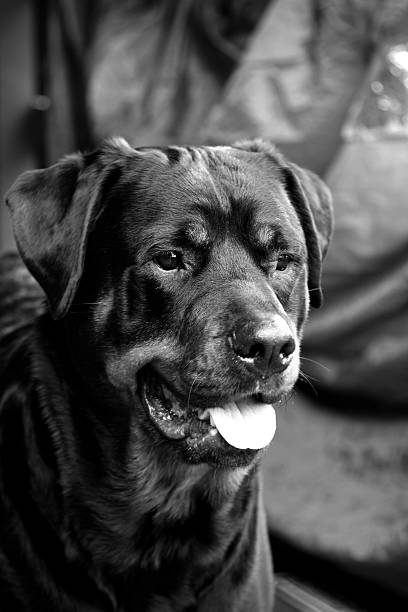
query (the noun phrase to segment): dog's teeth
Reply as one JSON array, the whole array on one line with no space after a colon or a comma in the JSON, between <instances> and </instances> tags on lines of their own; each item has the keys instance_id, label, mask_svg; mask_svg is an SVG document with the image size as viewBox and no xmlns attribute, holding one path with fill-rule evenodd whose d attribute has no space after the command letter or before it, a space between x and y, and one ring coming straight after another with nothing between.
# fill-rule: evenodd
<instances>
[{"instance_id":1,"label":"dog's teeth","mask_svg":"<svg viewBox=\"0 0 408 612\"><path fill-rule=\"evenodd\" d=\"M182 407L181 407L179 402L173 399L173 400L171 403L171 408L174 413L178 416L180 417L181 416L184 414L183 411Z\"/></svg>"},{"instance_id":2,"label":"dog's teeth","mask_svg":"<svg viewBox=\"0 0 408 612\"><path fill-rule=\"evenodd\" d=\"M215 436L218 432L218 430L214 427L213 426L210 430L210 432L209 432L211 436Z\"/></svg>"},{"instance_id":3,"label":"dog's teeth","mask_svg":"<svg viewBox=\"0 0 408 612\"><path fill-rule=\"evenodd\" d=\"M200 420L208 420L210 417L210 411L207 409L206 409L197 415Z\"/></svg>"}]
</instances>

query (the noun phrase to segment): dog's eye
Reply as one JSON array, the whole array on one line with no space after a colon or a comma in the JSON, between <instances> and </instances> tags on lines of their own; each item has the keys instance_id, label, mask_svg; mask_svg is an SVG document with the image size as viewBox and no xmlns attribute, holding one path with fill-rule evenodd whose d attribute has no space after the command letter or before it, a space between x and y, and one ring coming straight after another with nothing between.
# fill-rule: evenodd
<instances>
[{"instance_id":1,"label":"dog's eye","mask_svg":"<svg viewBox=\"0 0 408 612\"><path fill-rule=\"evenodd\" d=\"M158 266L164 270L169 271L184 268L183 264L182 257L181 253L174 251L164 251L155 256L155 261Z\"/></svg>"},{"instance_id":2,"label":"dog's eye","mask_svg":"<svg viewBox=\"0 0 408 612\"><path fill-rule=\"evenodd\" d=\"M292 261L292 257L287 254L283 254L278 257L278 258L276 266L276 270L279 271L284 271Z\"/></svg>"}]
</instances>

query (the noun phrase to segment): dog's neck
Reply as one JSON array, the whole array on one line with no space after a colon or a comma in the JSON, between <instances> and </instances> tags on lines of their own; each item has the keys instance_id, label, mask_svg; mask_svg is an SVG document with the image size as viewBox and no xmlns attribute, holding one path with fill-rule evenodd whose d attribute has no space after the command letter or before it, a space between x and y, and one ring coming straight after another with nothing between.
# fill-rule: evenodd
<instances>
[{"instance_id":1,"label":"dog's neck","mask_svg":"<svg viewBox=\"0 0 408 612\"><path fill-rule=\"evenodd\" d=\"M155 577L155 588L174 590L179 581L182 589L187 582L196 592L228 568L250 524L256 520L259 487L256 467L231 469L187 464L166 452L166 444L161 448L153 447L149 439L141 433L134 413L111 425L100 420L93 409L89 409L83 396L71 397L68 404L63 387L67 372L60 377L53 367L48 350L34 356L37 368L47 368L47 376L40 376L38 380L47 380L47 388L38 387L38 397L42 423L59 452L55 457L55 469L63 498L54 502L60 510L54 514L72 560L85 555L91 562L91 570L96 578L106 584L106 578L118 584L118 590L126 592L126 584L142 583ZM202 567L211 568L210 575L202 571Z\"/></svg>"}]
</instances>

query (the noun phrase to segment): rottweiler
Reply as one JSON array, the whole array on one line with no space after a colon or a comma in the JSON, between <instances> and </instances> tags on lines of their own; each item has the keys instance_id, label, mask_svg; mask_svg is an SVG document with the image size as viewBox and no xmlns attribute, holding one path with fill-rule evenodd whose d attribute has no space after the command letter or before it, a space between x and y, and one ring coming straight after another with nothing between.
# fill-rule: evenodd
<instances>
[{"instance_id":1,"label":"rottweiler","mask_svg":"<svg viewBox=\"0 0 408 612\"><path fill-rule=\"evenodd\" d=\"M232 146L178 146L133 148L122 138L107 140L94 152L68 156L49 168L25 172L11 188L6 197L21 258L31 275L8 258L8 280L1 291L1 330L0 491L0 609L5 612L91 611L152 612L271 612L273 605L273 570L259 475L259 462L275 431L275 409L288 397L298 377L301 334L310 306L321 305L321 264L331 235L332 217L329 191L317 176L287 161L270 143L249 140Z\"/></svg>"}]
</instances>

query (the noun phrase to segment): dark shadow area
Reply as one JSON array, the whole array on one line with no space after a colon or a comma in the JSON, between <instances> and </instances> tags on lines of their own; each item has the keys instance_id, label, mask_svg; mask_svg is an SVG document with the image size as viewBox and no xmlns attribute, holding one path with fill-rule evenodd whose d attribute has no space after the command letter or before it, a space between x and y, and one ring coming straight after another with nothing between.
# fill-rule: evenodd
<instances>
[{"instance_id":1,"label":"dark shadow area","mask_svg":"<svg viewBox=\"0 0 408 612\"><path fill-rule=\"evenodd\" d=\"M346 605L354 606L365 612L406 612L408 608L408 599L399 595L393 591L377 584L374 580L359 576L353 568L348 569L341 565L324 557L311 554L292 544L278 534L270 531L270 539L273 551L274 565L276 573L288 574L306 583L330 596L338 599Z\"/></svg>"}]
</instances>

